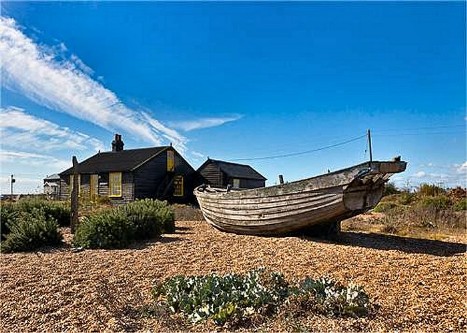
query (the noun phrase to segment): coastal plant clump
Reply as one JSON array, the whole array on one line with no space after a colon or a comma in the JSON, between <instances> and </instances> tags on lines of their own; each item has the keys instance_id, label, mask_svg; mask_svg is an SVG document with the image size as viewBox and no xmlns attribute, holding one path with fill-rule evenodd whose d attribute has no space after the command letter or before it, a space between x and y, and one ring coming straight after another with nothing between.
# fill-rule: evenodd
<instances>
[{"instance_id":1,"label":"coastal plant clump","mask_svg":"<svg viewBox=\"0 0 467 333\"><path fill-rule=\"evenodd\" d=\"M59 245L62 240L62 236L58 229L58 224L56 220L42 209L34 208L29 211L16 212L12 211L4 213L3 211L4 207L2 205L2 218L8 215L8 220L5 224L5 231L2 220L2 235L1 252L14 252L31 251L44 246L48 246Z\"/></svg>"},{"instance_id":2,"label":"coastal plant clump","mask_svg":"<svg viewBox=\"0 0 467 333\"><path fill-rule=\"evenodd\" d=\"M17 203L11 203L15 210L22 212L31 212L35 209L42 210L46 216L50 216L51 218L55 219L60 226L70 226L70 216L71 212L70 208L69 203L65 202L50 201L42 199L32 198L20 199Z\"/></svg>"},{"instance_id":3,"label":"coastal plant clump","mask_svg":"<svg viewBox=\"0 0 467 333\"><path fill-rule=\"evenodd\" d=\"M217 325L225 325L232 326L257 320L261 321L281 311L297 310L312 310L329 316L349 316L356 317L365 316L369 314L373 306L368 296L362 288L351 284L346 287L328 278L314 280L308 277L297 285L289 284L281 273L273 272L261 268L249 271L242 275L238 274L195 276L176 276L168 279L156 285L153 289L153 296L156 302L157 306L166 308L172 313L180 315L191 323L197 323L202 321L211 320Z\"/></svg>"},{"instance_id":4,"label":"coastal plant clump","mask_svg":"<svg viewBox=\"0 0 467 333\"><path fill-rule=\"evenodd\" d=\"M83 218L78 227L73 239L73 245L78 247L91 248L124 248L136 240L151 239L159 236L163 233L170 233L175 231L174 214L171 208L166 202L156 200L146 199L136 201L125 205L105 210L99 211Z\"/></svg>"}]
</instances>

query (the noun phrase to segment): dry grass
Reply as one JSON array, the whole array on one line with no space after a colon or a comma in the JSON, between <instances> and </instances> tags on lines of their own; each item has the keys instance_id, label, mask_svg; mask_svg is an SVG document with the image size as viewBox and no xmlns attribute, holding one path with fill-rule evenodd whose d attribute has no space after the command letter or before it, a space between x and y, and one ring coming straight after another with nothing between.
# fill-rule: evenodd
<instances>
[{"instance_id":1,"label":"dry grass","mask_svg":"<svg viewBox=\"0 0 467 333\"><path fill-rule=\"evenodd\" d=\"M258 327L251 327L250 330L267 331L438 331L465 331L467 324L465 309L465 297L467 289L465 244L405 238L385 235L344 232L339 244L305 237L265 237L245 236L223 233L214 229L203 222L189 221L177 221L177 234L166 235L157 241L137 244L127 250L89 250L73 253L68 244L59 249L45 249L38 253L1 254L0 289L0 308L2 331L9 332L40 331L127 331L141 330L162 331L186 330L195 331L214 329L208 324L191 327L166 314L152 312L150 289L155 281L179 274L188 275L235 272L242 272L262 266L284 273L288 280L301 279L308 275L315 278L326 275L345 283L352 281L363 286L380 308L374 317L360 319L346 318L335 319L312 313L305 313L300 316L287 312ZM65 238L69 243L70 235L66 232Z\"/></svg>"}]
</instances>

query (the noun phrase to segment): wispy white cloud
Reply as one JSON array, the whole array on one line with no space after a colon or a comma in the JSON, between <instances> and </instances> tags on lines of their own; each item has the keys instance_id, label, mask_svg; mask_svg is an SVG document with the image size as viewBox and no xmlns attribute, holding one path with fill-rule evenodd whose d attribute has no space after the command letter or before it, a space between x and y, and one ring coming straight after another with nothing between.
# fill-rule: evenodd
<instances>
[{"instance_id":1,"label":"wispy white cloud","mask_svg":"<svg viewBox=\"0 0 467 333\"><path fill-rule=\"evenodd\" d=\"M195 151L191 151L191 153L194 157L199 158L203 158L206 156L203 154Z\"/></svg>"},{"instance_id":2,"label":"wispy white cloud","mask_svg":"<svg viewBox=\"0 0 467 333\"><path fill-rule=\"evenodd\" d=\"M453 187L460 186L464 187L467 186L467 162L460 164L439 165L432 163L422 165L424 170L420 170L407 176L408 175L401 175L396 178L395 176L390 179L401 187L406 187L408 184L413 187L416 187L423 183L432 184L436 184L443 187Z\"/></svg>"},{"instance_id":3,"label":"wispy white cloud","mask_svg":"<svg viewBox=\"0 0 467 333\"><path fill-rule=\"evenodd\" d=\"M54 169L63 170L70 167L71 162L69 161L61 160L53 156L26 152L22 151L12 151L2 150L0 153L0 164L14 163L17 164L23 164L34 167L42 166L47 167L53 166Z\"/></svg>"},{"instance_id":4,"label":"wispy white cloud","mask_svg":"<svg viewBox=\"0 0 467 333\"><path fill-rule=\"evenodd\" d=\"M208 118L204 118L186 121L174 122L170 123L172 127L181 129L185 131L189 131L213 127L220 126L226 123L238 120L243 117L240 115L236 115L228 117Z\"/></svg>"},{"instance_id":5,"label":"wispy white cloud","mask_svg":"<svg viewBox=\"0 0 467 333\"><path fill-rule=\"evenodd\" d=\"M467 161L465 162L461 165L457 167L457 172L460 173L465 173L463 174L467 173Z\"/></svg>"},{"instance_id":6,"label":"wispy white cloud","mask_svg":"<svg viewBox=\"0 0 467 333\"><path fill-rule=\"evenodd\" d=\"M419 178L425 177L426 176L426 172L422 171L420 171L416 173L415 172L414 177Z\"/></svg>"},{"instance_id":7,"label":"wispy white cloud","mask_svg":"<svg viewBox=\"0 0 467 333\"><path fill-rule=\"evenodd\" d=\"M184 149L187 141L185 137L165 126L148 114L130 108L123 104L115 94L91 77L92 70L83 63L77 56L73 56L68 60L58 61L55 56L60 56L67 49L64 44L60 44L59 50L54 52L53 48L39 45L23 33L14 20L10 18L0 17L0 55L2 59L1 72L3 84L7 89L19 92L33 101L50 109L69 114L75 117L95 124L111 131L119 130L129 133L155 145L161 145L167 139L180 149Z\"/></svg>"},{"instance_id":8,"label":"wispy white cloud","mask_svg":"<svg viewBox=\"0 0 467 333\"><path fill-rule=\"evenodd\" d=\"M20 148L37 151L48 151L68 149L77 150L89 150L93 151L104 150L104 145L101 141L82 133L65 128L46 120L25 113L23 109L11 106L6 108L0 108L0 128L2 139L2 147L12 148L16 149Z\"/></svg>"}]
</instances>

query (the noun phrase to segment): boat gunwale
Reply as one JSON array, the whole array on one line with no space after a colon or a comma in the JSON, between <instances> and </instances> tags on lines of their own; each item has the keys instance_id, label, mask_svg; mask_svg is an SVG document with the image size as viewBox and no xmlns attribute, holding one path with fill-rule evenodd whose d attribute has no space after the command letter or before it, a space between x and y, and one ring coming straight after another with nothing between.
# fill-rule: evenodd
<instances>
[{"instance_id":1,"label":"boat gunwale","mask_svg":"<svg viewBox=\"0 0 467 333\"><path fill-rule=\"evenodd\" d=\"M297 184L304 183L321 178L326 178L330 177L360 168L361 167L367 166L367 169L372 170L374 166L379 166L383 164L395 164L404 165L403 171L405 170L407 162L403 161L373 161L371 162L367 161L353 166L338 170L332 172L290 182L284 184L280 184L263 187L249 189L228 191L226 189L220 188L210 187L210 191L200 191L200 188L207 186L204 184L199 186L194 189L194 193L197 197L199 195L202 197L213 197L215 196L219 198L226 195L239 194L242 196L237 199L246 199L258 197L258 195L254 195L251 197L246 197L248 194L257 192L262 193L266 190L272 190L284 188L284 187L289 188ZM343 184L331 184L327 187L321 187L314 189L310 189L309 191L321 190L345 186L351 184L352 182L358 174L354 175L351 180ZM376 172L376 174L392 174L395 172ZM284 194L279 194L277 195L269 195L269 197L280 196ZM286 194L295 193L292 191Z\"/></svg>"}]
</instances>

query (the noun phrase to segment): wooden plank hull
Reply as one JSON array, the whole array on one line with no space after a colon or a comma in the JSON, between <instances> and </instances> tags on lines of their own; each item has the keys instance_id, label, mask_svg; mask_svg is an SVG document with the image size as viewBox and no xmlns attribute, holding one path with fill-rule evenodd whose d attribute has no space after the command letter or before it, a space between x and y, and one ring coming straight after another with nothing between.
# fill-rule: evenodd
<instances>
[{"instance_id":1,"label":"wooden plank hull","mask_svg":"<svg viewBox=\"0 0 467 333\"><path fill-rule=\"evenodd\" d=\"M287 233L317 225L330 224L366 211L374 207L381 199L386 181L392 174L404 171L406 167L406 162L369 162L331 173L290 183L274 186L241 191L229 191L221 189L213 189L203 186L197 187L194 191L206 221L221 230L234 233L260 235L270 235Z\"/></svg>"}]
</instances>

